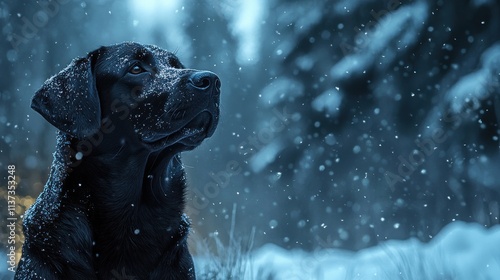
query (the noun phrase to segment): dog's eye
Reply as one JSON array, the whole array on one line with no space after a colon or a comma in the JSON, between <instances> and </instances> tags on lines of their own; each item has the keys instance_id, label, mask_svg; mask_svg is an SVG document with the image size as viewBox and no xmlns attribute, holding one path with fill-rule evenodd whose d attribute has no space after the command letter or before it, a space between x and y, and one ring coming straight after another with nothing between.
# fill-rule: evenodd
<instances>
[{"instance_id":1,"label":"dog's eye","mask_svg":"<svg viewBox=\"0 0 500 280\"><path fill-rule=\"evenodd\" d=\"M139 74L143 72L145 72L145 70L141 67L138 65L134 65L131 69L130 67L129 73L134 74Z\"/></svg>"}]
</instances>

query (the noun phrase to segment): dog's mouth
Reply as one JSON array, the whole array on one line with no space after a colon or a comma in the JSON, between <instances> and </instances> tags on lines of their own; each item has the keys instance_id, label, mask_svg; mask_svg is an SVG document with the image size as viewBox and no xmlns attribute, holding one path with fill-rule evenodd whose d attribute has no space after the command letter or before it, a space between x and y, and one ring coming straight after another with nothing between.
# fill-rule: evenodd
<instances>
[{"instance_id":1,"label":"dog's mouth","mask_svg":"<svg viewBox=\"0 0 500 280\"><path fill-rule=\"evenodd\" d=\"M163 148L169 146L179 143L185 146L194 148L200 144L205 138L210 137L213 133L215 129L215 122L213 117L211 113L207 111L203 111L197 115L191 120L183 126L175 131L164 136L156 140L146 138L142 141L152 148L155 149Z\"/></svg>"},{"instance_id":2,"label":"dog's mouth","mask_svg":"<svg viewBox=\"0 0 500 280\"><path fill-rule=\"evenodd\" d=\"M209 130L212 122L212 115L208 111L204 111L199 114L178 131L173 134L179 134L179 140L178 142L183 144L187 146L191 146L198 145L202 140L211 135L214 132Z\"/></svg>"}]
</instances>

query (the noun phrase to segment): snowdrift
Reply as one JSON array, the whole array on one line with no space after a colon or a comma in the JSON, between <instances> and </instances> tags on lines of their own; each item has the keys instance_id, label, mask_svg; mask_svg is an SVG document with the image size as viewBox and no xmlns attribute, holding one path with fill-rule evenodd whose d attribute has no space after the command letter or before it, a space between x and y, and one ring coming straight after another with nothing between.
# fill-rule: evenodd
<instances>
[{"instance_id":1,"label":"snowdrift","mask_svg":"<svg viewBox=\"0 0 500 280\"><path fill-rule=\"evenodd\" d=\"M300 250L288 251L271 244L262 247L254 251L247 269L245 279L281 279L285 280L302 279L374 279L440 279L466 280L477 279L500 279L500 225L487 229L478 224L469 224L462 222L454 222L446 226L430 243L423 243L415 239L400 241L392 240L385 242L378 246L354 252L332 249L324 249L309 253Z\"/></svg>"}]
</instances>

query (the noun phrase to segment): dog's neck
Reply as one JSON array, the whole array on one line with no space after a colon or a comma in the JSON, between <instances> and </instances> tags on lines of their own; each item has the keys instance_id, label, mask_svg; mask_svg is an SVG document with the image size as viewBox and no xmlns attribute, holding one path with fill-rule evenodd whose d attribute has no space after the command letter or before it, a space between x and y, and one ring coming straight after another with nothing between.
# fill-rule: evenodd
<instances>
[{"instance_id":1,"label":"dog's neck","mask_svg":"<svg viewBox=\"0 0 500 280\"><path fill-rule=\"evenodd\" d=\"M68 176L83 172L84 176L74 176L81 178L86 178L87 183L92 183L89 187L95 195L94 200L101 196L107 199L112 197L121 198L115 203L120 206L130 204L139 205L144 203L151 207L163 205L171 197L180 191L183 196L185 184L185 175L180 158L180 154L172 149L166 148L160 151L152 152L145 149L133 149L136 145L131 145L125 141L111 145L103 142L104 149L98 145L90 146L88 140L79 140L59 132L57 147L57 151L65 151L65 154L59 157L68 168Z\"/></svg>"},{"instance_id":2,"label":"dog's neck","mask_svg":"<svg viewBox=\"0 0 500 280\"><path fill-rule=\"evenodd\" d=\"M66 190L71 197L71 192L78 192L74 197L81 199L83 191L88 200L89 214L96 228L95 232L105 240L122 240L146 230L160 230L171 229L172 235L179 231L183 235L187 234L181 229L187 226L182 214L184 206L185 174L181 163L179 154L167 149L153 153L142 150L130 150L126 142L116 146L110 150L107 144L108 152L104 152L98 147L94 147L92 151L86 155L77 150L82 147L82 142L63 133L59 133L57 147L60 154L56 156L56 160L61 161L62 166L67 167L64 187L74 188ZM174 224L162 224L162 221L168 221Z\"/></svg>"}]
</instances>

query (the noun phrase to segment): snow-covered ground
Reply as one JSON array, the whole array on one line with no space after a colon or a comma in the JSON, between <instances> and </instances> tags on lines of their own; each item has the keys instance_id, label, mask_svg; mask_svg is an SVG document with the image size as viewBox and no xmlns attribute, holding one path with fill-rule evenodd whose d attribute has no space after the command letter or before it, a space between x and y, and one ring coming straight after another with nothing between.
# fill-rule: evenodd
<instances>
[{"instance_id":1,"label":"snow-covered ground","mask_svg":"<svg viewBox=\"0 0 500 280\"><path fill-rule=\"evenodd\" d=\"M447 226L429 243L423 243L414 239L398 241L392 240L385 242L378 246L355 252L333 249L325 249L310 253L299 250L289 251L271 244L258 248L251 254L250 261L246 263L245 275L244 279L272 279L295 280L316 279L341 280L365 279L369 280L384 279L446 280L451 279L470 280L489 279L493 280L500 279L500 225L487 229L477 224L469 224L461 222L454 222ZM196 259L198 272L202 272L204 262L200 259ZM230 279L223 275L214 279Z\"/></svg>"},{"instance_id":2,"label":"snow-covered ground","mask_svg":"<svg viewBox=\"0 0 500 280\"><path fill-rule=\"evenodd\" d=\"M488 230L477 224L468 224L460 222L456 222L447 226L429 243L423 243L413 239L404 241L388 241L379 246L362 250L358 252L352 252L330 249L321 250L314 253L306 253L302 251L287 251L272 245L265 246L257 250L253 255L253 269L248 271L259 277L251 279L267 279L266 275L272 275L276 279L418 279L461 279L465 280L482 279L500 279L500 225Z\"/></svg>"}]
</instances>

